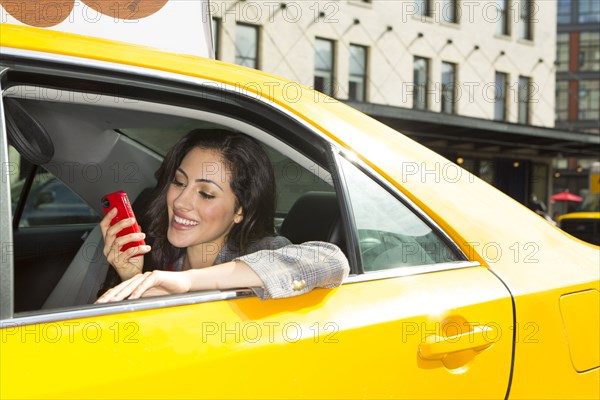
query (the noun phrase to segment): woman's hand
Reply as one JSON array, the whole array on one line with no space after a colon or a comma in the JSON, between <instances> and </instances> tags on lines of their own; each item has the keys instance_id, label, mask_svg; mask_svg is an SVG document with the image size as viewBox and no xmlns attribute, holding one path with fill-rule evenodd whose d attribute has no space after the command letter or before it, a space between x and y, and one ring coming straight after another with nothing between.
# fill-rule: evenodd
<instances>
[{"instance_id":1,"label":"woman's hand","mask_svg":"<svg viewBox=\"0 0 600 400\"><path fill-rule=\"evenodd\" d=\"M192 282L190 274L183 272L176 272L155 270L155 271L139 274L107 291L96 302L96 304L116 301L120 301L126 299L136 299L142 297L146 297L170 294L184 293L190 291Z\"/></svg>"},{"instance_id":2,"label":"woman's hand","mask_svg":"<svg viewBox=\"0 0 600 400\"><path fill-rule=\"evenodd\" d=\"M104 247L103 252L109 262L115 269L123 281L125 281L136 275L141 273L143 269L144 259L142 255L147 253L151 250L150 246L144 245L130 248L124 251L120 251L123 245L135 241L141 240L145 238L145 233L136 233L125 235L121 237L116 236L122 229L135 224L136 222L134 218L125 219L110 227L110 222L117 214L117 209L113 207L105 216L100 223L101 228L104 240Z\"/></svg>"}]
</instances>

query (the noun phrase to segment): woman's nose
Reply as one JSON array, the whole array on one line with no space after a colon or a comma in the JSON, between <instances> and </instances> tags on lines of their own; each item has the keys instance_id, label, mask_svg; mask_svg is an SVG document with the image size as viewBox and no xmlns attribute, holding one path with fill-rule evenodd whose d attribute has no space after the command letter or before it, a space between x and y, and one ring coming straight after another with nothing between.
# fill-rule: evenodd
<instances>
[{"instance_id":1,"label":"woman's nose","mask_svg":"<svg viewBox=\"0 0 600 400\"><path fill-rule=\"evenodd\" d=\"M193 195L194 191L189 187L187 187L181 190L174 200L174 208L180 210L185 211L190 211L193 207Z\"/></svg>"}]
</instances>

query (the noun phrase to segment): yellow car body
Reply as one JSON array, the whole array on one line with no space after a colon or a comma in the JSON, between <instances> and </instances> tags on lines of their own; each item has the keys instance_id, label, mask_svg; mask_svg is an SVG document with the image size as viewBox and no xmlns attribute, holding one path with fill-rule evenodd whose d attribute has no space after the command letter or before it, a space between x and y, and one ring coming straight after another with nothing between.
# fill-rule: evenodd
<instances>
[{"instance_id":1,"label":"yellow car body","mask_svg":"<svg viewBox=\"0 0 600 400\"><path fill-rule=\"evenodd\" d=\"M262 72L203 58L165 53L153 49L39 29L3 24L0 29L1 52L8 68L18 68L20 57L43 63L47 56L70 67L99 64L106 71L130 71L138 77L164 74L221 83L239 89L283 109L327 137L417 206L449 236L468 259L457 268L404 268L351 275L342 286L287 299L262 301L255 297L225 299L216 295L208 301L195 301L195 293L143 302L95 306L73 310L7 315L1 322L0 398L20 398L424 398L598 399L600 395L600 248L574 240L499 191L407 137L345 105L309 89Z\"/></svg>"}]
</instances>

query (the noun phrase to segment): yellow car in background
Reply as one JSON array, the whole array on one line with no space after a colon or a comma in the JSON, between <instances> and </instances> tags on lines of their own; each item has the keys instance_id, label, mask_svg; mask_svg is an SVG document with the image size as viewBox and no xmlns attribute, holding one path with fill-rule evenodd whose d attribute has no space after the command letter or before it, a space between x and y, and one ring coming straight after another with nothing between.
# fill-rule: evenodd
<instances>
[{"instance_id":1,"label":"yellow car in background","mask_svg":"<svg viewBox=\"0 0 600 400\"><path fill-rule=\"evenodd\" d=\"M200 57L177 55L134 45L3 23L0 29L1 74L0 145L3 172L0 201L2 257L0 269L0 398L311 398L598 399L600 395L600 249L571 238L498 190L409 138L339 102L292 82L253 70ZM127 191L138 210L144 210L145 194L155 183L153 175L168 148L190 129L218 127L250 134L267 148L276 172L279 199L278 216L281 232L296 242L314 239L336 242L346 252L352 272L341 287L287 299L261 301L245 289L219 292L197 292L99 305L92 304L107 268L98 227L89 221L22 226L18 223L26 207L52 207L56 197L51 191L37 199L30 198L32 183L49 173L100 215L100 196L118 189ZM303 224L288 224L295 212Z\"/></svg>"},{"instance_id":2,"label":"yellow car in background","mask_svg":"<svg viewBox=\"0 0 600 400\"><path fill-rule=\"evenodd\" d=\"M574 212L562 215L557 220L558 226L566 232L584 241L600 246L600 212Z\"/></svg>"},{"instance_id":3,"label":"yellow car in background","mask_svg":"<svg viewBox=\"0 0 600 400\"><path fill-rule=\"evenodd\" d=\"M590 188L594 191L587 195L582 203L578 206L576 211L559 216L556 222L561 229L575 237L589 243L600 246L600 183L599 179L600 175L600 163L596 163L592 168L590 175Z\"/></svg>"}]
</instances>

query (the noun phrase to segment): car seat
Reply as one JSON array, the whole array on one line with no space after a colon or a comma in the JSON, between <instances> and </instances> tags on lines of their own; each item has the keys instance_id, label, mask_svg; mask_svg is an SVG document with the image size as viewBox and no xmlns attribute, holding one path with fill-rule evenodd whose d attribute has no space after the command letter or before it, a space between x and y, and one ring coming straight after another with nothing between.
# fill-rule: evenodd
<instances>
[{"instance_id":1,"label":"car seat","mask_svg":"<svg viewBox=\"0 0 600 400\"><path fill-rule=\"evenodd\" d=\"M310 191L303 194L298 198L289 211L282 224L280 230L280 234L288 238L292 243L297 244L309 241L320 241L329 242L335 244L345 252L345 240L338 200L336 194L333 192Z\"/></svg>"}]
</instances>

